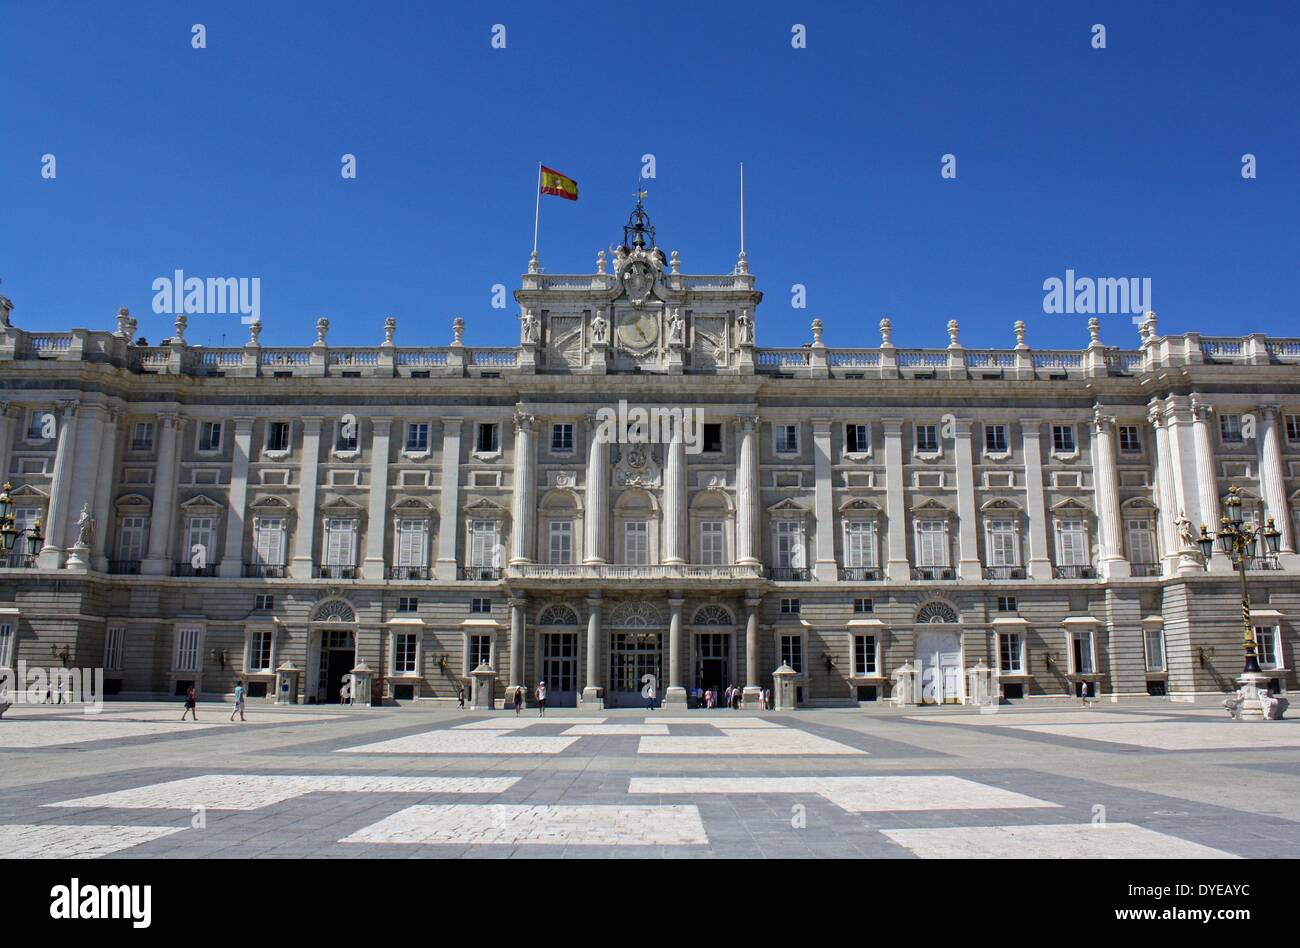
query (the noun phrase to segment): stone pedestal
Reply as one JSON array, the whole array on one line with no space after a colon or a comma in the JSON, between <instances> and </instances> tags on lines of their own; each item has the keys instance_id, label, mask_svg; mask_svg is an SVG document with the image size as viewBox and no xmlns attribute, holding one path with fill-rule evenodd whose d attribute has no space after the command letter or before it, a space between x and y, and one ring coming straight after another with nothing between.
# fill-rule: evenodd
<instances>
[{"instance_id":1,"label":"stone pedestal","mask_svg":"<svg viewBox=\"0 0 1300 948\"><path fill-rule=\"evenodd\" d=\"M773 710L780 711L791 711L797 708L797 697L795 680L798 674L786 663L784 663L773 672L774 683Z\"/></svg>"},{"instance_id":2,"label":"stone pedestal","mask_svg":"<svg viewBox=\"0 0 1300 948\"><path fill-rule=\"evenodd\" d=\"M682 709L688 708L688 697L685 687L677 686L665 690L661 706L665 708Z\"/></svg>"},{"instance_id":3,"label":"stone pedestal","mask_svg":"<svg viewBox=\"0 0 1300 948\"><path fill-rule=\"evenodd\" d=\"M1265 711L1265 700L1268 695L1268 677L1260 673L1248 672L1238 678L1240 702L1234 717L1240 721L1262 721L1267 719Z\"/></svg>"},{"instance_id":4,"label":"stone pedestal","mask_svg":"<svg viewBox=\"0 0 1300 948\"><path fill-rule=\"evenodd\" d=\"M296 688L299 671L292 661L286 661L275 670L275 680L276 696L275 703L280 705L296 703Z\"/></svg>"},{"instance_id":5,"label":"stone pedestal","mask_svg":"<svg viewBox=\"0 0 1300 948\"><path fill-rule=\"evenodd\" d=\"M582 690L580 701L580 707L584 709L594 709L599 710L604 709L605 703L604 698L603 689L596 687L587 687Z\"/></svg>"},{"instance_id":6,"label":"stone pedestal","mask_svg":"<svg viewBox=\"0 0 1300 948\"><path fill-rule=\"evenodd\" d=\"M993 686L991 670L982 659L977 664L967 670L967 703L978 707L982 709L995 707L998 702Z\"/></svg>"},{"instance_id":7,"label":"stone pedestal","mask_svg":"<svg viewBox=\"0 0 1300 948\"><path fill-rule=\"evenodd\" d=\"M89 547L83 543L78 543L69 550L69 554L65 564L65 569L74 572L86 573L89 569Z\"/></svg>"},{"instance_id":8,"label":"stone pedestal","mask_svg":"<svg viewBox=\"0 0 1300 948\"><path fill-rule=\"evenodd\" d=\"M471 705L476 710L490 710L494 708L494 685L497 673L486 663L482 663L471 671L472 685Z\"/></svg>"}]
</instances>

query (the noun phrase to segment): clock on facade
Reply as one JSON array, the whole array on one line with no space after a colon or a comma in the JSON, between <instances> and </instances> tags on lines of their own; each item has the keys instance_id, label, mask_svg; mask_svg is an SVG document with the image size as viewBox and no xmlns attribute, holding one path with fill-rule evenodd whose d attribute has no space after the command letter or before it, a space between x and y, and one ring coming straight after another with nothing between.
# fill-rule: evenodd
<instances>
[{"instance_id":1,"label":"clock on facade","mask_svg":"<svg viewBox=\"0 0 1300 948\"><path fill-rule=\"evenodd\" d=\"M618 315L616 323L616 334L621 345L628 349L644 350L652 346L657 342L659 331L658 320L656 314L642 311L633 311Z\"/></svg>"}]
</instances>

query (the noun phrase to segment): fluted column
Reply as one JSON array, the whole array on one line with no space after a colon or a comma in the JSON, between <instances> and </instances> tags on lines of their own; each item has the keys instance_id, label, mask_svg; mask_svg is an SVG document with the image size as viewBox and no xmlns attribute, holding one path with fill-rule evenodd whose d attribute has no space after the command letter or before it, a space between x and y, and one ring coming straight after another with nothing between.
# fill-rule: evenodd
<instances>
[{"instance_id":1,"label":"fluted column","mask_svg":"<svg viewBox=\"0 0 1300 948\"><path fill-rule=\"evenodd\" d=\"M1041 420L1034 418L1020 419L1022 442L1026 505L1029 524L1029 555L1028 574L1031 579L1052 579L1052 570L1048 542L1048 529L1046 499L1042 466Z\"/></svg>"},{"instance_id":2,"label":"fluted column","mask_svg":"<svg viewBox=\"0 0 1300 948\"><path fill-rule=\"evenodd\" d=\"M667 459L664 482L664 554L660 562L670 565L685 563L687 550L685 545L686 533L687 483L686 478L686 452L680 425L676 425L673 439L667 447Z\"/></svg>"},{"instance_id":3,"label":"fluted column","mask_svg":"<svg viewBox=\"0 0 1300 948\"><path fill-rule=\"evenodd\" d=\"M668 599L670 611L669 638L669 654L668 687L663 696L663 706L668 706L687 707L687 695L682 678L682 612L684 600L680 593L671 593Z\"/></svg>"},{"instance_id":4,"label":"fluted column","mask_svg":"<svg viewBox=\"0 0 1300 948\"><path fill-rule=\"evenodd\" d=\"M523 411L517 411L514 417L515 431L512 547L509 561L511 565L531 563L533 559L533 538L535 515L535 416Z\"/></svg>"},{"instance_id":5,"label":"fluted column","mask_svg":"<svg viewBox=\"0 0 1300 948\"><path fill-rule=\"evenodd\" d=\"M7 401L0 401L0 485L7 479L9 472L13 446L19 421L11 413L14 403Z\"/></svg>"},{"instance_id":6,"label":"fluted column","mask_svg":"<svg viewBox=\"0 0 1300 948\"><path fill-rule=\"evenodd\" d=\"M758 535L759 506L758 465L758 447L757 442L760 420L758 415L742 415L737 418L739 442L736 494L736 563L740 565L760 566Z\"/></svg>"},{"instance_id":7,"label":"fluted column","mask_svg":"<svg viewBox=\"0 0 1300 948\"><path fill-rule=\"evenodd\" d=\"M117 475L117 464L123 450L126 433L120 424L123 417L121 410L115 408L108 412L101 448L101 460L97 466L98 474L96 481L92 511L96 524L91 546L91 565L94 570L103 571L107 569L106 542L109 527L113 517L112 499Z\"/></svg>"},{"instance_id":8,"label":"fluted column","mask_svg":"<svg viewBox=\"0 0 1300 948\"><path fill-rule=\"evenodd\" d=\"M389 455L392 417L375 417L370 420L372 432L370 455L368 518L366 537L366 551L362 568L365 579L383 579L385 566L384 551L387 524ZM440 524L440 530L447 531L448 525L444 519ZM439 549L442 549L443 537L440 532ZM455 539L453 530L452 542L453 556ZM445 491L445 480L441 490Z\"/></svg>"},{"instance_id":9,"label":"fluted column","mask_svg":"<svg viewBox=\"0 0 1300 948\"><path fill-rule=\"evenodd\" d=\"M897 418L882 419L885 442L886 509L888 557L886 563L886 576L891 582L907 581L911 576L906 544L908 527L905 510L905 489L903 470L902 420Z\"/></svg>"},{"instance_id":10,"label":"fluted column","mask_svg":"<svg viewBox=\"0 0 1300 948\"><path fill-rule=\"evenodd\" d=\"M525 695L531 694L524 679L524 643L526 631L526 617L525 612L527 601L523 596L512 596L509 600L511 615L509 653L510 657L509 679L511 683L510 688L525 687Z\"/></svg>"},{"instance_id":11,"label":"fluted column","mask_svg":"<svg viewBox=\"0 0 1300 948\"><path fill-rule=\"evenodd\" d=\"M756 700L761 690L759 666L759 641L758 622L761 597L747 595L744 601L746 614L745 649L745 685L743 694L746 700Z\"/></svg>"},{"instance_id":12,"label":"fluted column","mask_svg":"<svg viewBox=\"0 0 1300 948\"><path fill-rule=\"evenodd\" d=\"M955 419L954 424L954 461L958 493L958 533L959 547L958 578L965 580L977 580L982 578L982 567L978 550L978 520L975 497L975 468L972 443L972 424L970 419Z\"/></svg>"},{"instance_id":13,"label":"fluted column","mask_svg":"<svg viewBox=\"0 0 1300 948\"><path fill-rule=\"evenodd\" d=\"M1094 411L1092 456L1094 487L1100 546L1100 571L1103 578L1127 577L1131 574L1130 563L1123 551L1121 536L1121 521L1114 437L1114 418L1102 414L1099 405Z\"/></svg>"},{"instance_id":14,"label":"fluted column","mask_svg":"<svg viewBox=\"0 0 1300 948\"><path fill-rule=\"evenodd\" d=\"M243 543L245 536L246 519L247 483L251 452L251 438L254 419L250 417L238 417L234 419L235 431L223 555L217 571L220 577L239 577L242 573Z\"/></svg>"},{"instance_id":15,"label":"fluted column","mask_svg":"<svg viewBox=\"0 0 1300 948\"><path fill-rule=\"evenodd\" d=\"M1261 420L1259 469L1261 493L1267 516L1273 518L1275 528L1280 531L1279 546L1280 553L1294 553L1293 537L1286 494L1277 417L1280 406L1271 404L1260 406Z\"/></svg>"},{"instance_id":16,"label":"fluted column","mask_svg":"<svg viewBox=\"0 0 1300 948\"><path fill-rule=\"evenodd\" d=\"M297 520L294 543L294 554L291 567L291 574L294 578L307 579L312 577L314 564L314 541L317 513L321 417L303 418L303 441L299 480Z\"/></svg>"},{"instance_id":17,"label":"fluted column","mask_svg":"<svg viewBox=\"0 0 1300 948\"><path fill-rule=\"evenodd\" d=\"M459 515L460 506L459 497L460 464L462 419L458 417L442 418L443 434L439 502L439 517L437 551L434 575L437 579L447 581L455 580L457 576L456 544L460 534Z\"/></svg>"},{"instance_id":18,"label":"fluted column","mask_svg":"<svg viewBox=\"0 0 1300 948\"><path fill-rule=\"evenodd\" d=\"M585 481L585 509L584 514L585 536L585 553L583 562L592 566L606 563L609 471L608 466L608 443L593 414L587 416L588 463Z\"/></svg>"},{"instance_id":19,"label":"fluted column","mask_svg":"<svg viewBox=\"0 0 1300 948\"><path fill-rule=\"evenodd\" d=\"M1203 521L1209 532L1213 534L1220 529L1220 511L1215 463L1210 431L1211 408L1193 395L1192 404L1194 443L1198 489ZM1227 568L1226 558L1216 542L1211 564L1221 563Z\"/></svg>"},{"instance_id":20,"label":"fluted column","mask_svg":"<svg viewBox=\"0 0 1300 948\"><path fill-rule=\"evenodd\" d=\"M77 435L77 402L66 401L62 403L55 434L56 450L49 505L45 527L45 544L38 555L37 564L40 568L58 569L63 565L64 543L73 476L73 456L75 452Z\"/></svg>"},{"instance_id":21,"label":"fluted column","mask_svg":"<svg viewBox=\"0 0 1300 948\"><path fill-rule=\"evenodd\" d=\"M831 441L831 422L827 420L813 420L814 471L815 480L814 495L814 507L816 519L816 535L814 573L817 582L835 582L838 577L834 548L836 528L833 500Z\"/></svg>"},{"instance_id":22,"label":"fluted column","mask_svg":"<svg viewBox=\"0 0 1300 948\"><path fill-rule=\"evenodd\" d=\"M587 597L588 615L586 654L586 678L582 696L582 707L602 708L604 703L601 694L602 681L600 673L601 663L601 596L597 591Z\"/></svg>"},{"instance_id":23,"label":"fluted column","mask_svg":"<svg viewBox=\"0 0 1300 948\"><path fill-rule=\"evenodd\" d=\"M1155 431L1157 462L1156 497L1160 537L1162 547L1161 556L1165 575L1173 575L1177 572L1181 542L1176 532L1175 522L1178 513L1176 488L1173 473L1168 429L1159 404L1152 401L1148 415L1149 422Z\"/></svg>"},{"instance_id":24,"label":"fluted column","mask_svg":"<svg viewBox=\"0 0 1300 948\"><path fill-rule=\"evenodd\" d=\"M176 509L178 465L178 442L183 422L176 414L170 413L159 416L158 455L155 486L151 505L148 553L141 565L141 573L147 575L166 575L170 572L173 547L173 525Z\"/></svg>"}]
</instances>

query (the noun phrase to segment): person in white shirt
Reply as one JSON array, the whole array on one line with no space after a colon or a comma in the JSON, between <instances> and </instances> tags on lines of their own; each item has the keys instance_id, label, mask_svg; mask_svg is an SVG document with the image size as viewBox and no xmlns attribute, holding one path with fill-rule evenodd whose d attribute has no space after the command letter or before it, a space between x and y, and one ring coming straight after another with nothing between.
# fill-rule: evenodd
<instances>
[{"instance_id":1,"label":"person in white shirt","mask_svg":"<svg viewBox=\"0 0 1300 948\"><path fill-rule=\"evenodd\" d=\"M544 681L539 681L536 691L536 697L539 708L539 717L544 716L546 707L546 686Z\"/></svg>"}]
</instances>

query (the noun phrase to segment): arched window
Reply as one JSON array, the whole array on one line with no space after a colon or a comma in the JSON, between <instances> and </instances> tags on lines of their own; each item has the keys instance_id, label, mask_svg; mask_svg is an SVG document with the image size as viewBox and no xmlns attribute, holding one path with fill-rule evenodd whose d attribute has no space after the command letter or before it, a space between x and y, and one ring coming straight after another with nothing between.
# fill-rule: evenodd
<instances>
[{"instance_id":1,"label":"arched window","mask_svg":"<svg viewBox=\"0 0 1300 948\"><path fill-rule=\"evenodd\" d=\"M564 605L551 605L543 609L538 619L538 625L559 626L573 626L579 624L578 616L573 609Z\"/></svg>"},{"instance_id":2,"label":"arched window","mask_svg":"<svg viewBox=\"0 0 1300 948\"><path fill-rule=\"evenodd\" d=\"M317 622L335 622L352 623L356 622L356 613L349 603L338 599L327 601L319 605L313 614L312 621Z\"/></svg>"},{"instance_id":3,"label":"arched window","mask_svg":"<svg viewBox=\"0 0 1300 948\"><path fill-rule=\"evenodd\" d=\"M716 626L727 626L734 625L734 618L728 610L720 605L710 604L702 607L695 613L693 624L699 626L711 625Z\"/></svg>"},{"instance_id":4,"label":"arched window","mask_svg":"<svg viewBox=\"0 0 1300 948\"><path fill-rule=\"evenodd\" d=\"M625 601L619 603L611 610L608 625L613 628L657 628L665 625L662 615L654 605L645 601Z\"/></svg>"},{"instance_id":5,"label":"arched window","mask_svg":"<svg viewBox=\"0 0 1300 948\"><path fill-rule=\"evenodd\" d=\"M915 621L918 624L947 623L959 623L959 618L955 610L945 603L933 602L925 605L917 614Z\"/></svg>"}]
</instances>

